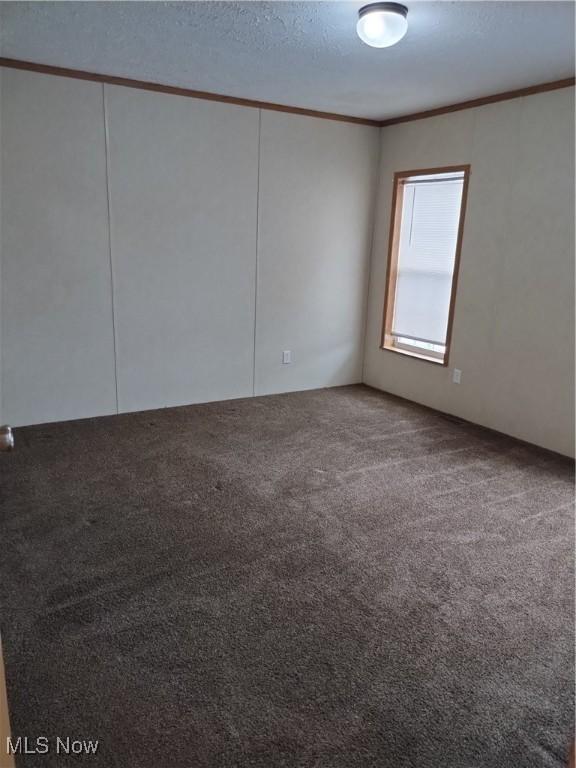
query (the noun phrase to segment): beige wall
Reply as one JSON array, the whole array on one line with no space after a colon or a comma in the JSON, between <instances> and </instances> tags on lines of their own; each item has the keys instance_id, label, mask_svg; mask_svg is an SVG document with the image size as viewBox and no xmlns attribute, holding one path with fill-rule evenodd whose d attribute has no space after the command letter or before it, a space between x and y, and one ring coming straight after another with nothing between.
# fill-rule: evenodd
<instances>
[{"instance_id":1,"label":"beige wall","mask_svg":"<svg viewBox=\"0 0 576 768\"><path fill-rule=\"evenodd\" d=\"M371 274L364 370L365 383L568 455L574 455L574 88L570 88L382 129L381 173ZM384 293L393 172L465 163L472 164L449 369L379 349ZM452 369L462 369L462 384L452 384Z\"/></svg>"},{"instance_id":2,"label":"beige wall","mask_svg":"<svg viewBox=\"0 0 576 768\"><path fill-rule=\"evenodd\" d=\"M105 86L109 147L109 171L119 411L131 411L252 395L258 159L258 110L114 86Z\"/></svg>"},{"instance_id":3,"label":"beige wall","mask_svg":"<svg viewBox=\"0 0 576 768\"><path fill-rule=\"evenodd\" d=\"M2 380L2 420L15 425L66 419L360 381L371 229L370 210L377 171L378 129L301 116L262 113L254 109L12 70L1 70L2 92ZM284 349L292 350L293 364L281 366Z\"/></svg>"},{"instance_id":4,"label":"beige wall","mask_svg":"<svg viewBox=\"0 0 576 768\"><path fill-rule=\"evenodd\" d=\"M258 395L361 381L363 343L369 262L363 255L370 252L372 229L372 211L378 171L378 131L368 127L271 112L262 112L258 250L258 285L255 388ZM293 365L283 365L280 350L291 350L294 361Z\"/></svg>"},{"instance_id":5,"label":"beige wall","mask_svg":"<svg viewBox=\"0 0 576 768\"><path fill-rule=\"evenodd\" d=\"M1 195L2 277L2 419L11 425L94 416L115 412L114 355L107 212L105 140L102 113L102 87L98 84L15 71L2 71L2 190Z\"/></svg>"},{"instance_id":6,"label":"beige wall","mask_svg":"<svg viewBox=\"0 0 576 768\"><path fill-rule=\"evenodd\" d=\"M362 379L362 344L373 195L378 154L377 129L34 74L2 69L1 130L1 420L17 425L192 402L356 382ZM573 259L574 89L565 89L384 129L381 133L381 160L364 350L364 382L566 454L573 454L574 306ZM464 163L472 166L450 365L447 369L379 350L393 171ZM286 367L281 362L283 349L291 350L294 362ZM453 367L463 370L460 386L450 381Z\"/></svg>"}]
</instances>

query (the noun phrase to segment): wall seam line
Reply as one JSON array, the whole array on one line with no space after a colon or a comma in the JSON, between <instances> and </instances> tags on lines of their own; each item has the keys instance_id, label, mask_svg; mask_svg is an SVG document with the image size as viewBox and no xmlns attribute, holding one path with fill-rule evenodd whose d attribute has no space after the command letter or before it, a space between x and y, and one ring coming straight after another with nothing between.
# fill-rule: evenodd
<instances>
[{"instance_id":1,"label":"wall seam line","mask_svg":"<svg viewBox=\"0 0 576 768\"><path fill-rule=\"evenodd\" d=\"M255 283L254 296L254 320L253 343L253 360L252 383L252 397L256 396L256 361L257 339L257 322L258 300L258 262L259 240L260 197L260 171L261 149L261 130L262 110L258 109L258 116L257 147L257 177L256 200L256 221L255 244L255 268L254 279Z\"/></svg>"},{"instance_id":2,"label":"wall seam line","mask_svg":"<svg viewBox=\"0 0 576 768\"><path fill-rule=\"evenodd\" d=\"M4 337L3 333L3 317L5 313L3 298L3 284L2 280L3 266L2 229L2 187L1 183L2 173L2 157L3 153L2 149L3 145L2 138L3 133L1 117L2 113L3 91L3 84L4 78L0 70L0 424L3 424L4 403L5 405L3 364L4 356L3 350L4 346L3 341Z\"/></svg>"},{"instance_id":3,"label":"wall seam line","mask_svg":"<svg viewBox=\"0 0 576 768\"><path fill-rule=\"evenodd\" d=\"M110 172L109 135L108 116L106 100L106 85L102 82L102 96L106 168L106 196L107 202L108 236L109 268L110 278L113 342L114 368L115 393L116 407L116 414L119 414L118 372L117 351L117 335L115 313L115 300L114 279L113 258L112 235L111 191Z\"/></svg>"},{"instance_id":4,"label":"wall seam line","mask_svg":"<svg viewBox=\"0 0 576 768\"><path fill-rule=\"evenodd\" d=\"M377 159L375 179L373 183L370 222L371 230L366 295L365 300L364 323L362 343L361 378L361 383L366 383L366 375L368 335L370 308L370 302L372 289L373 269L373 262L376 256L376 238L377 220L381 190L382 176L382 154L383 134L384 128L378 128L378 134Z\"/></svg>"}]
</instances>

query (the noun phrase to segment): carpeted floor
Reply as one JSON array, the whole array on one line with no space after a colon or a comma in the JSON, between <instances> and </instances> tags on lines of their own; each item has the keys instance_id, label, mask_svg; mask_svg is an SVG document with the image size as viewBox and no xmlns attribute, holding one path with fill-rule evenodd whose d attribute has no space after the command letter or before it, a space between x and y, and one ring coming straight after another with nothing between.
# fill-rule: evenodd
<instances>
[{"instance_id":1,"label":"carpeted floor","mask_svg":"<svg viewBox=\"0 0 576 768\"><path fill-rule=\"evenodd\" d=\"M363 387L356 386L180 408L18 429L14 454L1 454L0 598L1 622L14 735L99 739L97 755L82 758L55 754L20 757L18 766L88 765L103 768L540 768L563 766L573 726L573 570L572 465L567 460Z\"/></svg>"}]
</instances>

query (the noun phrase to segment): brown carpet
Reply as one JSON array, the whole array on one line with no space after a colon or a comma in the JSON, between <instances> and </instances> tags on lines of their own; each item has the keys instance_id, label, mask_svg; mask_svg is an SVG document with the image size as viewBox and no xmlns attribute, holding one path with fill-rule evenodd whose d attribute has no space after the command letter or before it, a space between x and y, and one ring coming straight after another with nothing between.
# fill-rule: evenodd
<instances>
[{"instance_id":1,"label":"brown carpet","mask_svg":"<svg viewBox=\"0 0 576 768\"><path fill-rule=\"evenodd\" d=\"M573 657L572 464L567 460L364 387L356 386L180 408L18 429L14 454L0 456L2 501L0 584L1 626L15 735L100 739L97 755L83 758L55 754L20 756L19 766L89 765L104 768L536 768L563 765L573 727Z\"/></svg>"}]
</instances>

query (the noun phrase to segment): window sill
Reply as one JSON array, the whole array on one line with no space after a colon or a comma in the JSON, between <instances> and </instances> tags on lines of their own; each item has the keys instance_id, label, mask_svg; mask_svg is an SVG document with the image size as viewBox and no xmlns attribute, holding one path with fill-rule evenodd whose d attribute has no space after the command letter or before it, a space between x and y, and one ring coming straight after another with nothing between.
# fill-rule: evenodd
<instances>
[{"instance_id":1,"label":"window sill","mask_svg":"<svg viewBox=\"0 0 576 768\"><path fill-rule=\"evenodd\" d=\"M400 349L394 346L386 344L380 347L382 350L386 351L395 352L394 353L421 360L441 366L447 366L447 361L446 357L443 359L426 355L425 353L408 351L409 350Z\"/></svg>"}]
</instances>

